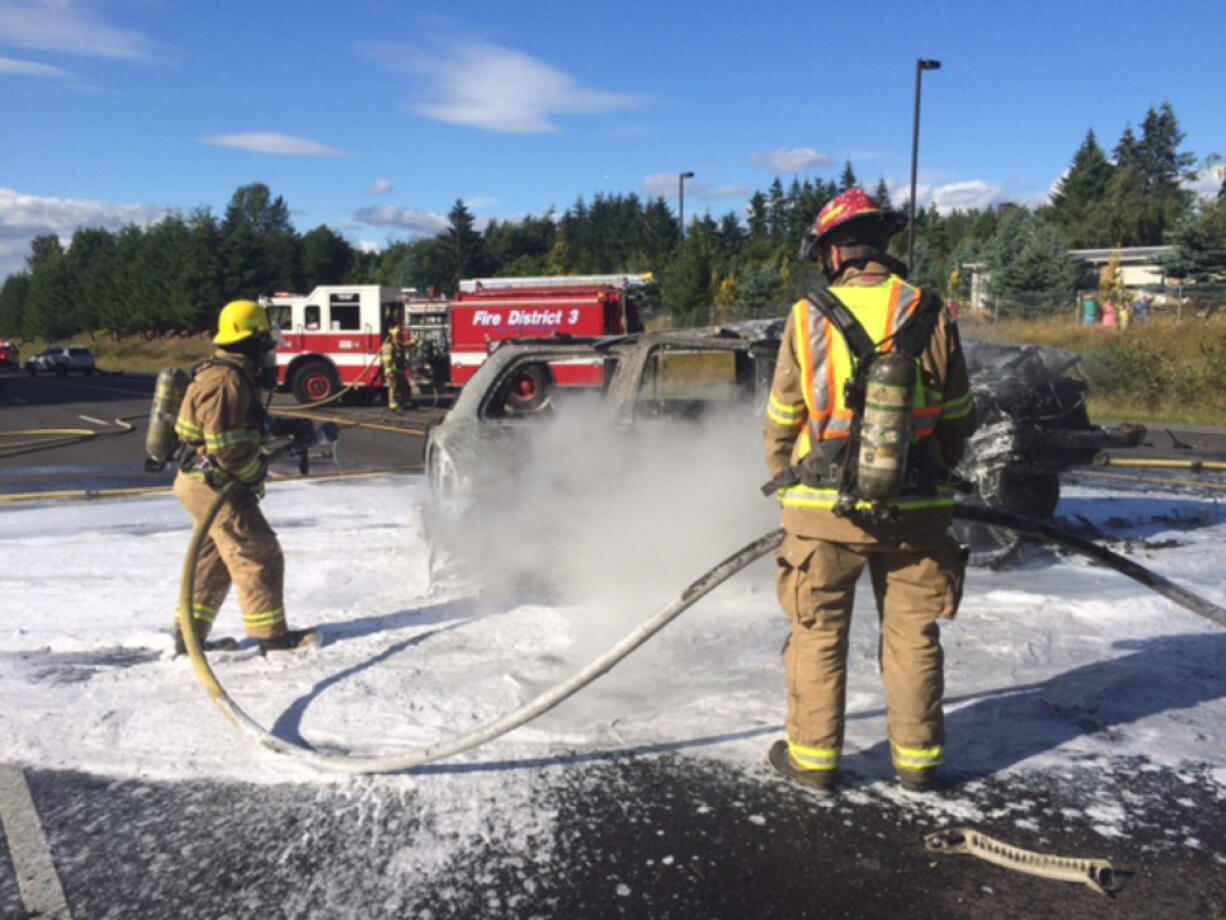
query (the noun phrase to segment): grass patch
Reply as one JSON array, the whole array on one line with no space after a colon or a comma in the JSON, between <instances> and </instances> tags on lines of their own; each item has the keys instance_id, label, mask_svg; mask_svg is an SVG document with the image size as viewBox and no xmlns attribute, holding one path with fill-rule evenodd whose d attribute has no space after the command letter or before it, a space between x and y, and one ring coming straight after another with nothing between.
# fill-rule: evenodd
<instances>
[{"instance_id":1,"label":"grass patch","mask_svg":"<svg viewBox=\"0 0 1226 920\"><path fill-rule=\"evenodd\" d=\"M26 340L22 345L20 359L23 365L26 359L40 352L49 345L77 345L87 347L94 354L96 366L104 371L156 372L164 367L175 366L187 369L211 356L214 351L210 334L204 333L194 336L165 336L147 339L139 336L114 337L101 332L76 336L66 341L47 343L37 340Z\"/></svg>"},{"instance_id":2,"label":"grass patch","mask_svg":"<svg viewBox=\"0 0 1226 920\"><path fill-rule=\"evenodd\" d=\"M1066 318L1007 320L994 324L965 316L959 322L966 336L999 344L1038 344L1061 348L1082 355L1080 369L1089 384L1089 407L1093 417L1138 421L1214 425L1226 425L1226 323L1216 320L1157 318L1124 331L1099 327L1086 327Z\"/></svg>"}]
</instances>

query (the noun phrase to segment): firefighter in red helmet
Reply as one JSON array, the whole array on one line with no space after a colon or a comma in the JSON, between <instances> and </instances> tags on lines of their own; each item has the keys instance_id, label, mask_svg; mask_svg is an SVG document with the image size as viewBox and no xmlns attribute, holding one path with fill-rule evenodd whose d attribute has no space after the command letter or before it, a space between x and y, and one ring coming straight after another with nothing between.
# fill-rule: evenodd
<instances>
[{"instance_id":1,"label":"firefighter in red helmet","mask_svg":"<svg viewBox=\"0 0 1226 920\"><path fill-rule=\"evenodd\" d=\"M907 226L906 216L881 206L857 187L829 201L803 239L801 257L818 262L830 285L798 301L789 313L767 408L764 441L771 482L763 490L778 493L786 536L778 555L778 596L792 628L783 656L788 693L786 736L771 747L768 760L784 776L824 794L834 792L843 742L848 635L856 582L866 567L870 573L880 621L879 659L887 694L887 724L894 768L902 785L915 791L928 788L944 758L943 663L938 621L955 615L961 595L966 552L947 535L953 502L948 473L957 463L975 426L973 401L956 325L934 293L906 282L907 267L886 252L890 239Z\"/></svg>"}]
</instances>

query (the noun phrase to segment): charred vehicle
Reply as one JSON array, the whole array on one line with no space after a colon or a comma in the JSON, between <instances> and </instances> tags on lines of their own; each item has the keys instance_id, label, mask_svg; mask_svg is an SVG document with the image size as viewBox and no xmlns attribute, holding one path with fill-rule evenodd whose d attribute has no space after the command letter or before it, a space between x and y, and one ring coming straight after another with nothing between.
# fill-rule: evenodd
<instances>
[{"instance_id":1,"label":"charred vehicle","mask_svg":"<svg viewBox=\"0 0 1226 920\"><path fill-rule=\"evenodd\" d=\"M547 454L567 453L611 433L649 451L656 449L648 433L662 423L692 422L714 416L738 418L738 438L754 456L747 458L749 490L753 495L763 472L758 434L771 383L783 322L745 323L732 328L659 332L594 339L511 340L498 346L465 387L448 415L430 431L426 448L427 473L433 493L444 501L475 494L504 496L516 475L550 476L539 445L544 440ZM1086 383L1076 375L1077 356L1057 349L1034 346L999 346L967 341L965 347L980 425L957 472L975 488L968 500L1035 517L1050 517L1059 501L1059 472L1088 462L1104 448L1136 445L1145 433L1138 425L1108 430L1091 423L1085 407ZM971 546L974 564L998 564L1007 560L1020 544L1017 536L981 525L958 524L958 536ZM580 391L547 385L538 400L522 400L520 381L547 379L549 366L584 364L604 381L602 387ZM544 434L569 400L584 399L582 415L594 427L587 433L549 441ZM586 488L602 490L609 478L598 460L590 462ZM552 494L583 492L572 480Z\"/></svg>"},{"instance_id":2,"label":"charred vehicle","mask_svg":"<svg viewBox=\"0 0 1226 920\"><path fill-rule=\"evenodd\" d=\"M1103 449L1135 447L1144 439L1145 428L1126 424L1110 430L1090 423L1086 405L1087 383L1076 373L1080 358L1076 354L1045 346L1004 346L967 340L963 341L979 424L957 471L975 486L973 501L1041 519L1049 518L1056 510L1060 494L1059 472L1088 463ZM973 564L1000 564L1008 560L1022 542L1018 535L976 525L958 524L956 535L971 547Z\"/></svg>"}]
</instances>

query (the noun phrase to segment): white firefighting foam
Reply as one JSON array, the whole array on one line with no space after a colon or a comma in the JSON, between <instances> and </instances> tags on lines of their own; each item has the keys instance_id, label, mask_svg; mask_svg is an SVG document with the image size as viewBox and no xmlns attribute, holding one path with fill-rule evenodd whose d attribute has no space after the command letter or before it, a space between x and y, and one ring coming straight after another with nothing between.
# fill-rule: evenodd
<instances>
[{"instance_id":1,"label":"white firefighting foam","mask_svg":"<svg viewBox=\"0 0 1226 920\"><path fill-rule=\"evenodd\" d=\"M363 779L322 776L257 747L212 706L185 658L171 658L170 626L189 527L171 495L112 501L6 506L0 513L0 734L4 762L148 779L216 778L263 782L335 782L352 789L411 789L431 802L457 848L469 831L498 832L536 852L547 845L551 815L531 811L529 790L551 759L576 750L609 757L644 748L720 760L754 773L781 726L785 698L778 652L787 628L775 601L772 560L763 560L728 582L602 679L538 720L456 761L486 770ZM280 736L334 751L392 754L436 742L499 717L569 676L708 568L775 521L775 514L750 507L697 463L677 467L637 513L657 527L644 537L633 514L615 520L597 493L583 515L588 536L550 549L569 573L569 603L429 589L418 509L426 490L420 477L271 484L264 506L286 550L290 623L321 626L326 645L298 656L263 659L248 652L213 658L220 681L251 715ZM921 805L944 821L973 820L983 808L974 794L978 778L1003 773L1055 775L1120 762L1207 778L1226 801L1226 633L1110 570L1038 552L1015 571L972 570L960 618L945 626L949 763L966 777L965 793ZM1226 516L1210 501L1148 492L1119 498L1091 488L1069 488L1061 512L1164 549L1129 548L1131 556L1216 602L1226 601ZM862 585L851 640L846 765L867 780L844 796L907 803L909 794L890 789L872 598ZM1105 835L1119 828L1109 787L1085 807ZM702 516L685 504L721 488L729 504ZM238 635L239 617L232 597L218 618L217 635ZM694 438L695 457L711 459L715 446ZM413 854L422 873L440 854ZM525 555L542 548L521 540Z\"/></svg>"}]
</instances>

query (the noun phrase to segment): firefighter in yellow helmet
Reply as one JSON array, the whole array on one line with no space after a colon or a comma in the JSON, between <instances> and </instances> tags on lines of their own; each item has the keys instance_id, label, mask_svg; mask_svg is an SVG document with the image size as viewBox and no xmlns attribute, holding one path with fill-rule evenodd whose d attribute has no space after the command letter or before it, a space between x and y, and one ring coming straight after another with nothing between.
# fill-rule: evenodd
<instances>
[{"instance_id":1,"label":"firefighter in yellow helmet","mask_svg":"<svg viewBox=\"0 0 1226 920\"><path fill-rule=\"evenodd\" d=\"M239 300L227 304L220 313L213 357L195 368L181 405L174 430L183 446L173 492L197 524L216 499L216 488L235 478L248 487L234 492L215 518L200 552L191 613L198 637L206 648L235 647L234 639L213 643L205 640L232 581L235 585L247 636L257 639L263 652L293 649L317 642L317 631L288 628L283 599L284 560L276 535L259 508L268 461L262 447L270 436L294 434L302 420L270 418L260 401L260 389L276 388L275 350L280 332L273 329L264 308L255 301ZM176 623L176 651L186 650Z\"/></svg>"},{"instance_id":2,"label":"firefighter in yellow helmet","mask_svg":"<svg viewBox=\"0 0 1226 920\"><path fill-rule=\"evenodd\" d=\"M409 397L405 377L407 365L404 343L402 339L402 330L398 324L391 328L381 347L381 356L384 379L387 390L388 408L395 411L408 407Z\"/></svg>"},{"instance_id":3,"label":"firefighter in yellow helmet","mask_svg":"<svg viewBox=\"0 0 1226 920\"><path fill-rule=\"evenodd\" d=\"M938 620L955 616L961 595L966 552L947 535L953 503L946 472L956 465L975 426L973 401L956 325L935 294L906 282L906 266L887 254L888 240L906 226L905 216L881 207L857 187L826 204L806 238L801 255L818 263L831 285L796 303L789 312L768 404L764 435L767 465L780 500L786 537L778 553L778 597L792 627L784 656L788 703L785 738L772 745L768 761L782 775L826 795L834 791L843 741L848 638L856 582L866 567L870 573L880 621L879 657L888 700L887 725L894 769L906 789L929 789L944 758L943 665Z\"/></svg>"}]
</instances>

